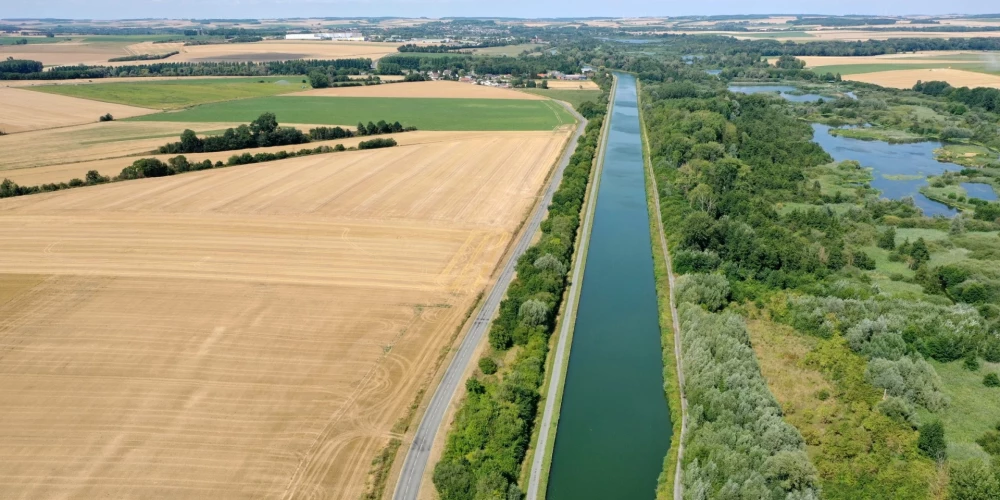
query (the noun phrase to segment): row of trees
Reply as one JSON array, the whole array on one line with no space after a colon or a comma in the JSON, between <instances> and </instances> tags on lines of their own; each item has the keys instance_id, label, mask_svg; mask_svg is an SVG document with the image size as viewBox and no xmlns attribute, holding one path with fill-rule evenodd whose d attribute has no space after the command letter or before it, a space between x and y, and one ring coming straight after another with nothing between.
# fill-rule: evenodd
<instances>
[{"instance_id":1,"label":"row of trees","mask_svg":"<svg viewBox=\"0 0 1000 500\"><path fill-rule=\"evenodd\" d=\"M370 58L353 58L351 59L319 60L301 60L258 62L193 62L155 63L125 66L64 66L53 68L48 71L42 71L40 61L17 61L17 65L8 70L4 66L0 66L0 80L12 80L91 79L117 77L174 76L256 76L279 75L303 75L315 70L325 73L335 73L342 68L359 72L370 69L372 62Z\"/></svg>"},{"instance_id":2,"label":"row of trees","mask_svg":"<svg viewBox=\"0 0 1000 500\"><path fill-rule=\"evenodd\" d=\"M416 127L403 127L398 121L390 124L381 119L377 124L370 122L366 125L360 122L356 131L347 130L340 127L319 127L311 129L308 135L293 127L279 127L276 117L273 113L264 113L249 124L227 129L223 134L201 138L193 131L188 129L183 132L178 142L170 143L158 148L158 152L164 154L213 152L307 143L312 141L325 140L392 133L416 130Z\"/></svg>"},{"instance_id":3,"label":"row of trees","mask_svg":"<svg viewBox=\"0 0 1000 500\"><path fill-rule=\"evenodd\" d=\"M262 152L254 154L246 153L231 156L225 163L218 161L214 163L208 159L197 162L190 161L183 155L170 158L165 162L157 158L144 158L136 160L130 166L126 167L115 177L103 176L96 170L89 171L83 179L73 179L67 183L52 183L35 186L21 186L6 178L0 185L0 198L5 198L120 181L169 176L187 172L280 160L294 157L337 152L349 150L344 145L338 144L334 146L323 146L295 151ZM355 149L359 150L376 149L396 146L397 142L391 138L378 138L360 142Z\"/></svg>"},{"instance_id":4,"label":"row of trees","mask_svg":"<svg viewBox=\"0 0 1000 500\"><path fill-rule=\"evenodd\" d=\"M453 422L442 458L435 467L433 481L442 500L485 498L520 498L522 494L517 482L530 439L540 397L539 389L543 381L549 339L565 287L585 194L599 139L603 116L589 122L549 207L548 217L542 224L542 237L517 260L517 276L510 286L489 331L489 342L493 349L509 360L509 355L501 354L516 346L516 355L499 370L493 358L485 358L480 363L484 375L468 379L466 386L466 397Z\"/></svg>"}]
</instances>

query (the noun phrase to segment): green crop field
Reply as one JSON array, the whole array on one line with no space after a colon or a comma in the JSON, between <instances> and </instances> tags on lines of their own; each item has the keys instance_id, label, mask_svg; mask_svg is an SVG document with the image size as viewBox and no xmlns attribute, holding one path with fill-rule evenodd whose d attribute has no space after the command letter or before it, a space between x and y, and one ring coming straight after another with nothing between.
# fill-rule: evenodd
<instances>
[{"instance_id":1,"label":"green crop field","mask_svg":"<svg viewBox=\"0 0 1000 500\"><path fill-rule=\"evenodd\" d=\"M521 90L525 92L567 102L575 107L586 101L596 101L601 92L600 90L576 90L526 88Z\"/></svg>"},{"instance_id":2,"label":"green crop field","mask_svg":"<svg viewBox=\"0 0 1000 500\"><path fill-rule=\"evenodd\" d=\"M201 104L238 99L269 96L299 91L309 87L308 83L302 84L303 76L198 79L140 82L102 83L75 85L58 85L31 87L32 90L101 101L155 109L177 109Z\"/></svg>"},{"instance_id":3,"label":"green crop field","mask_svg":"<svg viewBox=\"0 0 1000 500\"><path fill-rule=\"evenodd\" d=\"M813 38L813 35L800 31L776 31L772 32L726 32L732 36L759 39L793 38Z\"/></svg>"},{"instance_id":4,"label":"green crop field","mask_svg":"<svg viewBox=\"0 0 1000 500\"><path fill-rule=\"evenodd\" d=\"M494 56L498 55L509 56L517 56L524 51L530 51L543 46L540 44L526 43L528 44L523 44L503 46L474 49L472 52L477 55L489 55Z\"/></svg>"},{"instance_id":5,"label":"green crop field","mask_svg":"<svg viewBox=\"0 0 1000 500\"><path fill-rule=\"evenodd\" d=\"M414 126L422 130L550 130L558 126L574 122L572 116L559 104L549 101L493 99L398 98L288 96L245 99L196 106L181 111L160 113L129 119L137 121L218 122L250 122L265 112L273 112L280 123L347 125L379 120L398 121L407 126Z\"/></svg>"},{"instance_id":6,"label":"green crop field","mask_svg":"<svg viewBox=\"0 0 1000 500\"><path fill-rule=\"evenodd\" d=\"M41 37L35 36L31 37L17 36L4 36L0 38L0 46L5 45L16 45L19 40L27 40L29 45L36 44L45 44L56 43L66 41L72 39L65 37Z\"/></svg>"}]
</instances>

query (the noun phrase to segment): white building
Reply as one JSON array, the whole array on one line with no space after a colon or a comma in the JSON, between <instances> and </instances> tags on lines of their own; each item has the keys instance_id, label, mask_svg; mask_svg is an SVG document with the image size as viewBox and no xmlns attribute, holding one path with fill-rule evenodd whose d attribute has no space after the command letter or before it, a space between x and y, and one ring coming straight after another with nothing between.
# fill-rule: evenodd
<instances>
[{"instance_id":1,"label":"white building","mask_svg":"<svg viewBox=\"0 0 1000 500\"><path fill-rule=\"evenodd\" d=\"M325 40L342 41L364 41L364 37L361 33L343 32L336 33L317 33L295 34L286 34L285 39L288 40L306 40L321 41Z\"/></svg>"}]
</instances>

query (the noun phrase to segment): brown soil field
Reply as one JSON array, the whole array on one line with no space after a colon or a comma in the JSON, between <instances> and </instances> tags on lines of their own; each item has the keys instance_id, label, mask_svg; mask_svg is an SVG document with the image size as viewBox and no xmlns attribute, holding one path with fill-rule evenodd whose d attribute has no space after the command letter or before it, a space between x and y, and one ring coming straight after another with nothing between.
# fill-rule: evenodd
<instances>
[{"instance_id":1,"label":"brown soil field","mask_svg":"<svg viewBox=\"0 0 1000 500\"><path fill-rule=\"evenodd\" d=\"M0 480L6 498L359 498L373 458L391 436L391 427L406 411L492 273L559 154L568 133L531 132L446 141L416 146L324 155L0 200L0 284L0 336L4 345L0 394Z\"/></svg>"},{"instance_id":2,"label":"brown soil field","mask_svg":"<svg viewBox=\"0 0 1000 500\"><path fill-rule=\"evenodd\" d=\"M97 122L99 117L109 112L116 118L124 118L152 113L157 111L148 109L76 98L72 97L35 92L14 88L0 87L0 129L9 134L12 133Z\"/></svg>"},{"instance_id":3,"label":"brown soil field","mask_svg":"<svg viewBox=\"0 0 1000 500\"><path fill-rule=\"evenodd\" d=\"M582 81L558 80L547 80L548 89L555 89L576 90L580 89L587 90L599 90L599 86L594 82L590 80ZM540 82L541 80L535 81Z\"/></svg>"},{"instance_id":4,"label":"brown soil field","mask_svg":"<svg viewBox=\"0 0 1000 500\"><path fill-rule=\"evenodd\" d=\"M292 96L333 96L356 97L395 97L418 98L468 98L542 100L544 97L532 95L507 89L449 81L428 81L424 82L408 82L385 85L316 89L283 95Z\"/></svg>"},{"instance_id":5,"label":"brown soil field","mask_svg":"<svg viewBox=\"0 0 1000 500\"><path fill-rule=\"evenodd\" d=\"M64 155L61 162L53 161L43 166L0 170L0 179L7 178L21 185L29 186L50 183L67 182L74 178L83 178L88 171L96 170L103 175L112 176L118 175L123 168L129 166L138 158L155 158L165 161L177 155L169 154L165 155L144 154L169 141L176 140L176 136L151 140L136 141L134 147L144 143L146 147L127 156L123 154L89 161L79 161L72 155ZM230 156L248 153L272 152L315 148L324 145L333 146L341 144L349 148L371 137L356 137L326 141L319 141L301 145L279 146L210 153L195 153L183 155L191 161L202 161L206 159L225 162ZM396 134L389 134L379 137L392 137L402 146L436 143L460 138L466 139L517 134L510 132L459 132L437 131L416 131ZM301 129L308 130L313 125L297 125ZM57 154L51 154L49 158L55 158ZM206 124L191 124L202 126ZM205 130L197 128L193 130Z\"/></svg>"},{"instance_id":6,"label":"brown soil field","mask_svg":"<svg viewBox=\"0 0 1000 500\"><path fill-rule=\"evenodd\" d=\"M844 79L876 84L884 87L903 88L911 88L918 81L945 81L955 87L987 87L1000 88L1000 76L954 69L916 69L912 70L901 70L856 74L844 76Z\"/></svg>"}]
</instances>

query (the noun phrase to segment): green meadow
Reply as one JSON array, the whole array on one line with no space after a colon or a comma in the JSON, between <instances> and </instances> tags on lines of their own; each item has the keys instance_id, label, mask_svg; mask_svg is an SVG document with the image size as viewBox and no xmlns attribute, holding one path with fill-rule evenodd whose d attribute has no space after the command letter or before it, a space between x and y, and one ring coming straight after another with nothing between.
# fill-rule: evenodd
<instances>
[{"instance_id":1,"label":"green meadow","mask_svg":"<svg viewBox=\"0 0 1000 500\"><path fill-rule=\"evenodd\" d=\"M310 88L302 76L194 79L140 82L96 83L92 84L39 86L29 88L33 90L88 99L155 109L177 109L196 105L229 100L268 96L299 91Z\"/></svg>"},{"instance_id":2,"label":"green meadow","mask_svg":"<svg viewBox=\"0 0 1000 500\"><path fill-rule=\"evenodd\" d=\"M221 122L250 122L266 111L274 113L280 123L347 125L379 120L394 121L423 130L550 130L561 125L573 123L573 117L559 104L549 101L490 99L400 98L286 96L245 99L200 105L180 111L147 115L130 119L134 121Z\"/></svg>"},{"instance_id":3,"label":"green meadow","mask_svg":"<svg viewBox=\"0 0 1000 500\"><path fill-rule=\"evenodd\" d=\"M520 90L532 94L547 97L552 99L564 101L569 103L575 107L584 102L588 101L592 101L596 102L601 93L601 90L584 90L562 89L551 89L525 88Z\"/></svg>"}]
</instances>

